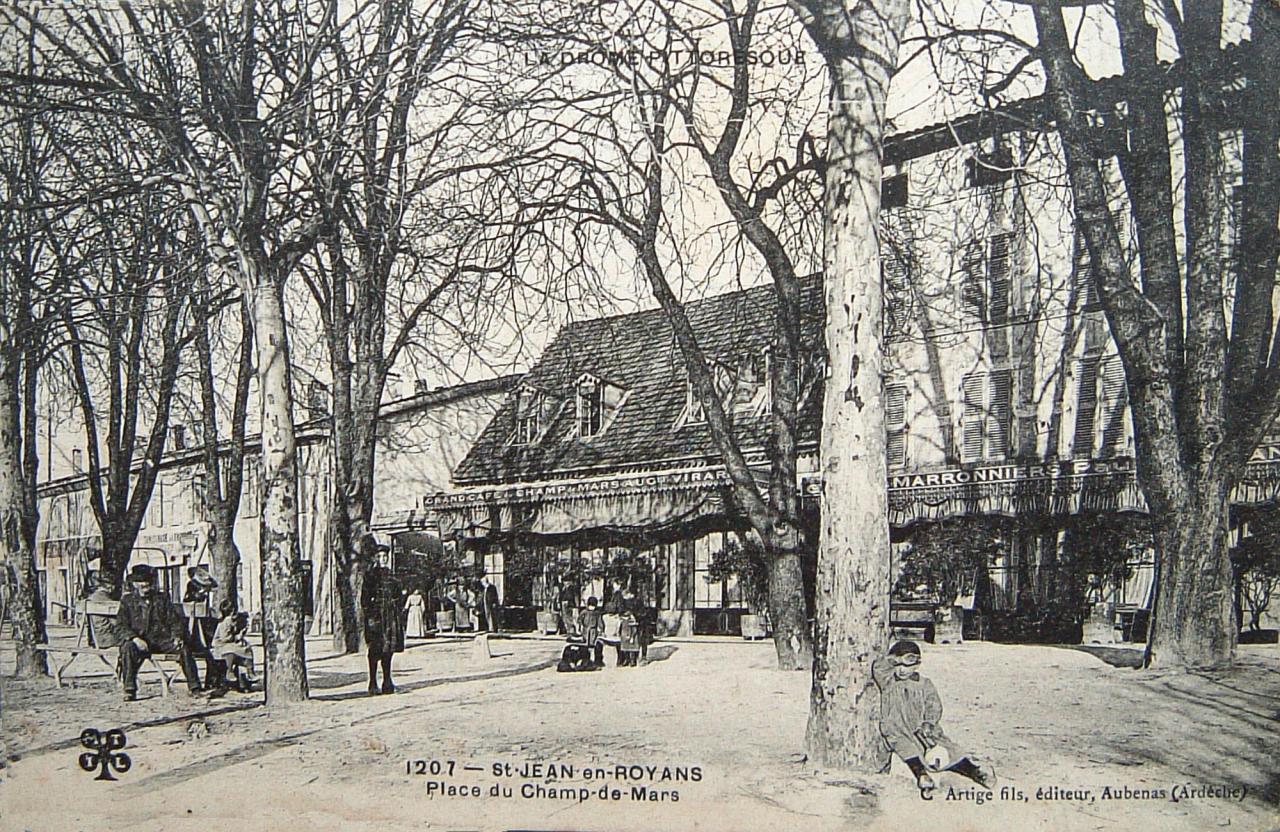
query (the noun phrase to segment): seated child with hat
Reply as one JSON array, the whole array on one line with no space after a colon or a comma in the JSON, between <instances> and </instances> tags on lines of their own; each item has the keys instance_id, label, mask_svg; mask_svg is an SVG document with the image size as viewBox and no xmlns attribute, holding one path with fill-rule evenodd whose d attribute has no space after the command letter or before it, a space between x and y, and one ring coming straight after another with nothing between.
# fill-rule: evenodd
<instances>
[{"instance_id":1,"label":"seated child with hat","mask_svg":"<svg viewBox=\"0 0 1280 832\"><path fill-rule=\"evenodd\" d=\"M981 765L969 755L958 751L941 728L942 707L940 698L932 682L918 673L921 657L920 648L914 641L902 640L893 644L887 655L872 662L872 677L881 694L880 732L888 748L905 762L916 778L922 797L929 799L936 784L928 772L950 771L968 778L989 789L995 785L995 776L990 767Z\"/></svg>"}]
</instances>

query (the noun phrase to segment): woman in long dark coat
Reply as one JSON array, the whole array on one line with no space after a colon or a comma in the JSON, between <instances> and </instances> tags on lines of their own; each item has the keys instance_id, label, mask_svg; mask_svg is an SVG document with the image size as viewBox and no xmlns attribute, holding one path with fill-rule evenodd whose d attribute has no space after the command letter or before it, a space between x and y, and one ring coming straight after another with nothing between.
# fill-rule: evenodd
<instances>
[{"instance_id":1,"label":"woman in long dark coat","mask_svg":"<svg viewBox=\"0 0 1280 832\"><path fill-rule=\"evenodd\" d=\"M389 547L383 544L372 544L378 558L377 564L365 574L361 595L361 606L364 623L364 634L368 651L369 693L374 696L379 693L376 670L380 663L382 670L382 681L380 692L384 694L393 693L395 689L392 681L391 666L393 654L404 650L405 631L401 613L403 602L400 585L389 568Z\"/></svg>"}]
</instances>

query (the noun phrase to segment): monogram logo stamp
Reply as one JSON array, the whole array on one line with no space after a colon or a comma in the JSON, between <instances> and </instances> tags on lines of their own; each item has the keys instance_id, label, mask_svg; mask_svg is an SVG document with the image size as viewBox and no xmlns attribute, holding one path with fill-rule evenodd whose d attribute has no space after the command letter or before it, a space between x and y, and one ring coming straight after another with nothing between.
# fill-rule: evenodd
<instances>
[{"instance_id":1,"label":"monogram logo stamp","mask_svg":"<svg viewBox=\"0 0 1280 832\"><path fill-rule=\"evenodd\" d=\"M113 781L118 779L110 773L112 769L121 774L126 773L131 767L131 761L128 755L119 750L124 748L127 742L124 732L118 728L102 732L94 728L87 728L82 731L80 738L81 746L91 750L79 754L79 766L86 772L100 771L95 780Z\"/></svg>"}]
</instances>

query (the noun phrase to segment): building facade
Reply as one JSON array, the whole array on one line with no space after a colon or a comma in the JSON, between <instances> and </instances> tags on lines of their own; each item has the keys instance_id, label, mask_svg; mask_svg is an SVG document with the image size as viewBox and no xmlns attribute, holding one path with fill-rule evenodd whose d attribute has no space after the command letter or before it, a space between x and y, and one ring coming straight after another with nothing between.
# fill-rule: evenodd
<instances>
[{"instance_id":1,"label":"building facade","mask_svg":"<svg viewBox=\"0 0 1280 832\"><path fill-rule=\"evenodd\" d=\"M497 408L517 377L506 377L434 390L383 405L379 419L373 528L392 538L422 525L417 495L448 487L450 474ZM171 451L165 456L130 562L155 565L163 588L176 598L183 591L187 568L208 561L204 546L207 535L200 494L204 475L200 448ZM37 567L47 619L53 623L69 622L72 609L84 590L88 564L101 539L89 504L87 474L75 474L41 485L39 492L41 517L37 539ZM312 633L331 633L336 609L333 594L334 565L329 561L325 546L332 489L332 459L326 420L316 418L297 427L300 551L310 590L308 604ZM244 487L233 536L241 555L238 586L241 608L254 614L261 609L261 568L258 545L261 480L260 448L252 437L246 446Z\"/></svg>"}]
</instances>

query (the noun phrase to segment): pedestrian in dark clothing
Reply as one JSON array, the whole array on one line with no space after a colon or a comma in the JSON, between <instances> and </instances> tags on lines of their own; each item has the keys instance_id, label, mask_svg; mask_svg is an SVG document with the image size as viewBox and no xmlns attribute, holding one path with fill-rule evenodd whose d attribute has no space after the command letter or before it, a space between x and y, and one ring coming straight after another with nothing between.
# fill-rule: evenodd
<instances>
[{"instance_id":1,"label":"pedestrian in dark clothing","mask_svg":"<svg viewBox=\"0 0 1280 832\"><path fill-rule=\"evenodd\" d=\"M378 556L378 563L365 574L361 595L361 606L364 622L364 635L366 640L369 675L369 695L378 695L377 668L381 664L382 672L381 694L389 694L395 691L391 673L392 655L404 651L405 631L401 613L403 603L400 586L389 567L389 547L375 542L370 535L361 544Z\"/></svg>"},{"instance_id":2,"label":"pedestrian in dark clothing","mask_svg":"<svg viewBox=\"0 0 1280 832\"><path fill-rule=\"evenodd\" d=\"M929 798L936 784L928 771L950 771L968 778L989 789L995 785L995 772L958 750L939 725L942 714L941 700L932 682L915 671L921 661L920 648L915 642L905 640L896 642L886 655L872 662L872 677L881 694L880 732L887 748L903 760L916 778L922 797Z\"/></svg>"},{"instance_id":3,"label":"pedestrian in dark clothing","mask_svg":"<svg viewBox=\"0 0 1280 832\"><path fill-rule=\"evenodd\" d=\"M580 613L579 620L584 643L593 651L593 661L596 666L603 666L603 643L601 639L603 632L603 618L602 613L598 606L598 599L594 596L590 596L587 600L587 607Z\"/></svg>"},{"instance_id":4,"label":"pedestrian in dark clothing","mask_svg":"<svg viewBox=\"0 0 1280 832\"><path fill-rule=\"evenodd\" d=\"M152 567L140 563L132 568L128 576L133 590L122 598L116 620L116 629L122 640L119 649L119 665L126 701L136 700L138 671L144 659L155 653L177 653L188 688L192 695L202 694L197 671L186 637L184 621L169 599L155 592L155 573Z\"/></svg>"},{"instance_id":5,"label":"pedestrian in dark clothing","mask_svg":"<svg viewBox=\"0 0 1280 832\"><path fill-rule=\"evenodd\" d=\"M211 648L214 635L220 620L218 616L208 615L211 591L218 586L206 565L188 568L189 581L184 589L183 604L204 605L203 609L193 606L189 608L188 634L191 639L192 648ZM205 659L205 671L204 688L209 689L225 689L227 670L225 662L213 657L211 653ZM202 610L206 615L197 615Z\"/></svg>"},{"instance_id":6,"label":"pedestrian in dark clothing","mask_svg":"<svg viewBox=\"0 0 1280 832\"><path fill-rule=\"evenodd\" d=\"M481 580L480 601L484 614L484 629L495 632L500 629L500 600L497 588L486 575Z\"/></svg>"}]
</instances>

